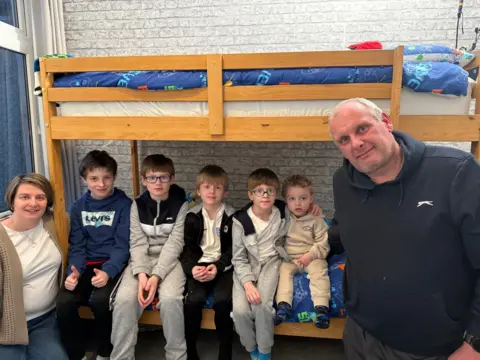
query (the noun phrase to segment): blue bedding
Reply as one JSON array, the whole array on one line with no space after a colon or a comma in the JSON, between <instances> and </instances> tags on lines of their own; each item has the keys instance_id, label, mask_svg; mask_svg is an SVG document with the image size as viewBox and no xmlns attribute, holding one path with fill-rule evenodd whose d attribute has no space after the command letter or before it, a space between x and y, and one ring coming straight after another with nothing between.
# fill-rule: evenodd
<instances>
[{"instance_id":1,"label":"blue bedding","mask_svg":"<svg viewBox=\"0 0 480 360\"><path fill-rule=\"evenodd\" d=\"M381 66L379 67L337 67L293 69L279 69L228 71L223 71L223 85L228 86L255 86L278 85L323 84L374 83L390 83L392 79L392 66ZM177 90L207 87L207 71L132 71L130 72L95 72L67 74L57 78L54 83L54 87L124 87L139 90ZM468 73L459 66L445 62L411 62L405 61L403 68L403 86L407 87L416 92L430 92L462 96L467 96L468 80Z\"/></svg>"},{"instance_id":2,"label":"blue bedding","mask_svg":"<svg viewBox=\"0 0 480 360\"><path fill-rule=\"evenodd\" d=\"M310 292L309 283L306 274L297 274L294 278L294 297L292 306L293 310L293 316L287 322L312 322L315 318L315 314ZM330 317L346 317L346 313L343 301L343 292L342 288L344 267L346 256L343 254L333 256L329 261L329 267L328 271L331 283ZM145 309L158 311L157 305L159 300L158 293L153 302ZM213 292L208 298L204 308L211 309L213 304Z\"/></svg>"}]
</instances>

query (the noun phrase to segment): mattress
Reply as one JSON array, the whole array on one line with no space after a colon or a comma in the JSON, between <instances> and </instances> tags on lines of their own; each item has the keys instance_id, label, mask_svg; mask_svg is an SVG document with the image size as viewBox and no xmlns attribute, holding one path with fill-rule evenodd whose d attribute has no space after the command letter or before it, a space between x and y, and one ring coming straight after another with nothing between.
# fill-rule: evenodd
<instances>
[{"instance_id":1,"label":"mattress","mask_svg":"<svg viewBox=\"0 0 480 360\"><path fill-rule=\"evenodd\" d=\"M374 83L392 83L393 66L377 66L375 67L332 67L310 68L280 69L270 69L223 71L223 85L228 86L249 86L329 84ZM146 90L157 91L189 89L207 87L207 71L130 71L128 72L93 72L66 74L55 79L54 87L124 87L136 90ZM445 62L423 62L419 63L406 61L403 66L402 86L416 92L423 93L439 93L447 95L465 96L468 84L468 73L459 66Z\"/></svg>"},{"instance_id":2,"label":"mattress","mask_svg":"<svg viewBox=\"0 0 480 360\"><path fill-rule=\"evenodd\" d=\"M60 115L65 116L208 116L208 102L78 102L60 103ZM224 116L328 116L339 100L309 100L307 101L264 101L230 102L224 103ZM400 111L402 115L450 115L469 114L472 90L475 83L472 79L468 79L467 96L442 95L431 93L416 93L406 88L402 88ZM390 100L372 100L388 114L390 106Z\"/></svg>"}]
</instances>

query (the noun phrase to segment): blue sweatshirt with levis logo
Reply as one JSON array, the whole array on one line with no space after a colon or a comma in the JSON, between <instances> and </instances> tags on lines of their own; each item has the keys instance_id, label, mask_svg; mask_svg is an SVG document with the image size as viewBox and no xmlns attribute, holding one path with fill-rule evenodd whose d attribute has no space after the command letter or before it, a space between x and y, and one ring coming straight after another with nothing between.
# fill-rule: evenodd
<instances>
[{"instance_id":1,"label":"blue sweatshirt with levis logo","mask_svg":"<svg viewBox=\"0 0 480 360\"><path fill-rule=\"evenodd\" d=\"M87 262L104 261L102 268L112 279L116 276L126 267L129 256L130 218L130 210L132 201L122 190L115 188L111 196L101 200L93 199L89 190L71 205L70 213L71 221L71 227L69 237L69 244L67 276L71 273L72 265L76 267L81 274L84 270Z\"/></svg>"}]
</instances>

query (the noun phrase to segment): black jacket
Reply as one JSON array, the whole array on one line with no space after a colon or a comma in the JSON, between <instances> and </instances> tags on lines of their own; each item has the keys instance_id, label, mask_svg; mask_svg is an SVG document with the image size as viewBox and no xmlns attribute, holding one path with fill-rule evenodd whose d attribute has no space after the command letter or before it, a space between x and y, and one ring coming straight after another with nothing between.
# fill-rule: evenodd
<instances>
[{"instance_id":1,"label":"black jacket","mask_svg":"<svg viewBox=\"0 0 480 360\"><path fill-rule=\"evenodd\" d=\"M185 219L184 234L184 239L185 243L183 251L180 257L180 261L184 271L187 276L192 276L192 271L193 267L199 265L198 261L202 258L203 252L200 245L203 237L205 225L202 210L202 206L198 205L187 214ZM233 209L226 205L222 218L220 230L220 237L221 255L218 261L214 263L219 273L232 269L231 258L232 260L232 221Z\"/></svg>"},{"instance_id":2,"label":"black jacket","mask_svg":"<svg viewBox=\"0 0 480 360\"><path fill-rule=\"evenodd\" d=\"M342 168L335 173L333 181L335 208L335 220L329 234L332 252L340 252L345 249L347 256L346 273L347 283L345 296L347 312L362 328L387 345L404 352L427 356L448 355L461 345L464 330L480 337L480 280L478 276L480 268L480 165L471 154L452 148L428 146L400 132L393 132L404 153L404 166L395 180L379 185L371 181L369 177L359 172L346 159Z\"/></svg>"}]
</instances>

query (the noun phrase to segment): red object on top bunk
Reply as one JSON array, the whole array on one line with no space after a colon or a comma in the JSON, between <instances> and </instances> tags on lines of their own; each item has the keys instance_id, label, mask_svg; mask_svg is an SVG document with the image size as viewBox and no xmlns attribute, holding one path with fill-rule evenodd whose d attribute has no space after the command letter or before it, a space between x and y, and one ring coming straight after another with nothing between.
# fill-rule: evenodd
<instances>
[{"instance_id":1,"label":"red object on top bunk","mask_svg":"<svg viewBox=\"0 0 480 360\"><path fill-rule=\"evenodd\" d=\"M377 41L367 41L362 43L354 44L353 44L347 47L350 49L353 50L365 50L378 49L382 49L383 47L381 43Z\"/></svg>"}]
</instances>

